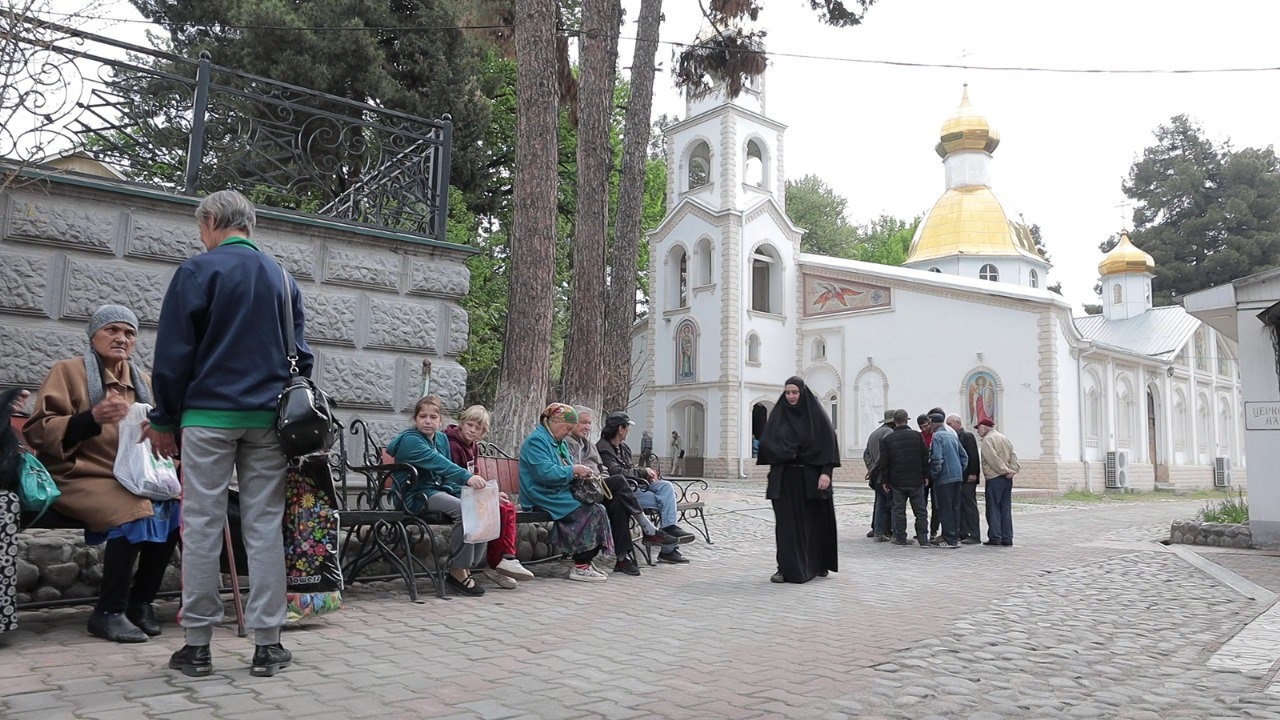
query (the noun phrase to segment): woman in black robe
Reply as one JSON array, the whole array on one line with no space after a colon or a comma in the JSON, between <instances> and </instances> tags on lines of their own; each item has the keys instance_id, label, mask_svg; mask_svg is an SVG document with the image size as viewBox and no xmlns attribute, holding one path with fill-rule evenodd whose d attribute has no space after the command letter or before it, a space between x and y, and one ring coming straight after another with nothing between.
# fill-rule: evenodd
<instances>
[{"instance_id":1,"label":"woman in black robe","mask_svg":"<svg viewBox=\"0 0 1280 720\"><path fill-rule=\"evenodd\" d=\"M761 435L757 463L770 466L766 497L772 501L776 521L777 571L770 579L774 582L802 583L837 570L836 525L831 486L833 469L841 465L838 444L833 426L819 402L801 378L793 376L786 381L784 392L771 412Z\"/></svg>"}]
</instances>

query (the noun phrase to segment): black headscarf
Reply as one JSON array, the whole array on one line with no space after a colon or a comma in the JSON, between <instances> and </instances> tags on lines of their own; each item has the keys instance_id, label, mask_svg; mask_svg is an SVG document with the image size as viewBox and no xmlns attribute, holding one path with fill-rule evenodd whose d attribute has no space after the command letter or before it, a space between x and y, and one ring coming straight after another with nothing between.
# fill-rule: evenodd
<instances>
[{"instance_id":1,"label":"black headscarf","mask_svg":"<svg viewBox=\"0 0 1280 720\"><path fill-rule=\"evenodd\" d=\"M784 384L797 386L800 390L800 398L794 406L787 402L784 391L771 411L760 439L757 464L766 465L801 464L823 468L840 466L840 458L837 438L830 420L817 399L801 378L793 376Z\"/></svg>"}]
</instances>

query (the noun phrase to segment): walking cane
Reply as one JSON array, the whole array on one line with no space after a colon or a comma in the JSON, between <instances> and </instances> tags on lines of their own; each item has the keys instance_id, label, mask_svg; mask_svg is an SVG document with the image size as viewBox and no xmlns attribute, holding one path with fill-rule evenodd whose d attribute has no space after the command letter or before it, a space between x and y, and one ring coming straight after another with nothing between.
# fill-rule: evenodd
<instances>
[{"instance_id":1,"label":"walking cane","mask_svg":"<svg viewBox=\"0 0 1280 720\"><path fill-rule=\"evenodd\" d=\"M237 635L242 638L246 636L246 631L238 571L235 559L232 535L229 520L224 520L224 541L230 574L230 579L237 623Z\"/></svg>"}]
</instances>

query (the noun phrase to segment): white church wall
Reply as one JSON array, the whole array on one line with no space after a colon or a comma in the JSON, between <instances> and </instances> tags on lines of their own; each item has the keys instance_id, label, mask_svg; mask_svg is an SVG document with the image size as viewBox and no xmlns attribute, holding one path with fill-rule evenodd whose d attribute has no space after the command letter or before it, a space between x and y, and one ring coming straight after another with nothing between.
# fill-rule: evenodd
<instances>
[{"instance_id":1,"label":"white church wall","mask_svg":"<svg viewBox=\"0 0 1280 720\"><path fill-rule=\"evenodd\" d=\"M1273 404L1280 401L1280 377L1277 373L1276 352L1270 332L1256 316L1280 296L1280 282L1272 280L1269 297L1261 295L1255 300L1242 292L1237 298L1243 302L1237 315L1239 327L1239 361L1244 402ZM1253 429L1244 431L1249 471L1254 480L1249 486L1250 524L1257 547L1280 548L1280 430ZM1248 288L1256 292L1259 288Z\"/></svg>"},{"instance_id":2,"label":"white church wall","mask_svg":"<svg viewBox=\"0 0 1280 720\"><path fill-rule=\"evenodd\" d=\"M1080 461L1082 448L1081 442L1082 412L1077 360L1072 354L1072 343L1060 324L1055 335L1057 391L1057 418L1060 459L1065 462Z\"/></svg>"}]
</instances>

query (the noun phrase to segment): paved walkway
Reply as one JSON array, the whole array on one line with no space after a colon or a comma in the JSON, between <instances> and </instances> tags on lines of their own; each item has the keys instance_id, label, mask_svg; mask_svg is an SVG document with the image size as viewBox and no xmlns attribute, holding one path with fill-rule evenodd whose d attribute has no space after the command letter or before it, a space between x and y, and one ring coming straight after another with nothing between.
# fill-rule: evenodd
<instances>
[{"instance_id":1,"label":"paved walkway","mask_svg":"<svg viewBox=\"0 0 1280 720\"><path fill-rule=\"evenodd\" d=\"M756 487L737 486L708 492L714 543L685 546L691 565L645 568L642 578L618 577L591 586L550 577L565 568L540 566L542 577L510 592L492 588L486 596L411 604L397 585L357 585L343 611L284 634L297 662L274 678L251 678L246 669L253 648L229 627L214 634L214 676L195 680L166 669L167 656L182 643L175 627L146 645L115 645L86 636L84 609L23 613L19 632L0 637L0 717L10 720L205 718L248 720L352 717L401 718L933 718L1280 718L1280 683L1272 684L1280 660L1280 618L1269 612L1280 573L1280 557L1257 552L1193 552L1205 570L1158 543L1172 519L1191 517L1203 502L1166 501L1107 506L1017 505L1015 548L968 546L956 551L896 547L867 540L869 493L848 487L839 490L841 572L802 586L772 584L772 516ZM161 618L173 619L174 606L165 604Z\"/></svg>"}]
</instances>

